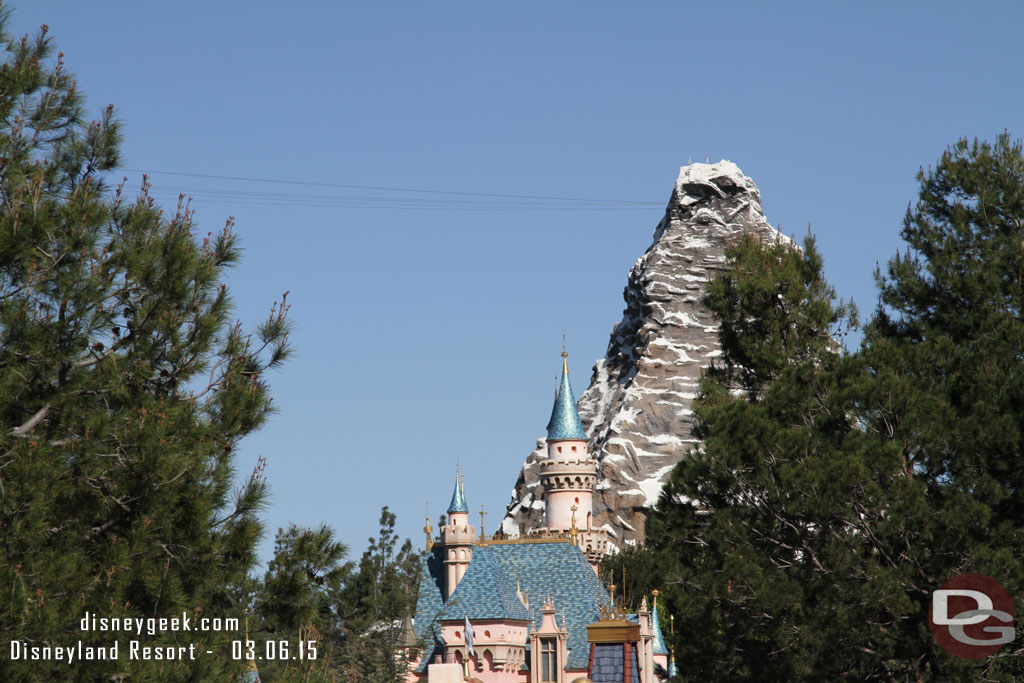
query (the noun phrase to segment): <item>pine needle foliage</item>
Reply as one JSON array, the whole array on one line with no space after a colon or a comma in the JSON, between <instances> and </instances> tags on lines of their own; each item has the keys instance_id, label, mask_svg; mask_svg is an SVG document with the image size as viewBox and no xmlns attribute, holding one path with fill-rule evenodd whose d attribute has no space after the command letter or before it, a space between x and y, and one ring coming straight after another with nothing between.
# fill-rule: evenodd
<instances>
[{"instance_id":1,"label":"pine needle foliage","mask_svg":"<svg viewBox=\"0 0 1024 683\"><path fill-rule=\"evenodd\" d=\"M234 459L240 441L262 425L272 410L266 375L289 356L287 306L283 299L252 335L233 320L223 273L240 258L230 220L224 230L199 237L194 215L185 200L168 216L144 190L134 198L107 184L105 176L119 164L120 126L112 106L88 121L82 95L44 27L33 37L13 38L4 31L6 12L0 19L0 403L0 633L29 645L109 645L123 635L80 631L79 622L87 612L100 617L237 616L230 587L241 585L255 561L255 545L263 529L257 517L267 494L260 467L234 489ZM217 654L183 662L57 662L0 660L1 680L96 680L115 673L128 673L136 680L212 680L240 666L231 661L224 641L242 634L193 632L141 637L145 645L194 643Z\"/></svg>"},{"instance_id":2,"label":"pine needle foliage","mask_svg":"<svg viewBox=\"0 0 1024 683\"><path fill-rule=\"evenodd\" d=\"M866 428L884 438L904 474L923 490L924 504L905 512L917 523L905 532L903 562L913 567L918 601L951 577L966 572L984 573L1002 583L1019 606L1024 587L1024 324L1024 158L1020 141L1003 132L993 143L962 139L945 151L934 167L919 171L919 200L907 211L901 235L909 247L877 272L881 304L866 332L863 355L872 373L872 392L863 407ZM936 648L924 628L913 650L922 661L920 668L936 679L1020 680L1024 675L1024 654L1018 640L980 662L957 659Z\"/></svg>"},{"instance_id":3,"label":"pine needle foliage","mask_svg":"<svg viewBox=\"0 0 1024 683\"><path fill-rule=\"evenodd\" d=\"M402 541L395 532L396 516L385 506L381 511L378 538L368 540L368 546L346 582L337 604L340 618L340 641L336 656L337 666L344 680L371 683L400 683L405 680L410 666L417 662L408 662L401 652L407 638L402 620L414 615L419 581L420 557L408 539Z\"/></svg>"}]
</instances>

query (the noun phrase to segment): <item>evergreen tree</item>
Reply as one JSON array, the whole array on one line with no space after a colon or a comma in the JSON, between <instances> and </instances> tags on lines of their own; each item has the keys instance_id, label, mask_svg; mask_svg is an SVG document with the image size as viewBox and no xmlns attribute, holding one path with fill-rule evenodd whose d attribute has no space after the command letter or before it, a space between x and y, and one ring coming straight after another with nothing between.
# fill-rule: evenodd
<instances>
[{"instance_id":1,"label":"evergreen tree","mask_svg":"<svg viewBox=\"0 0 1024 683\"><path fill-rule=\"evenodd\" d=\"M109 645L124 634L81 632L79 622L88 613L102 617L237 616L231 587L241 585L254 562L266 487L259 467L233 492L233 464L239 441L262 425L272 407L265 376L288 356L286 306L283 299L252 337L232 321L223 274L240 256L231 225L200 240L187 202L167 217L144 190L133 200L103 179L119 162L120 128L111 106L95 121L86 121L82 96L44 29L32 38L10 39L0 22L3 56L0 65L0 633L27 645ZM181 632L139 637L145 645L194 643L217 654L183 662L129 661L123 653L120 662L0 661L0 680L93 680L120 671L139 680L210 680L245 665L231 660L227 641L240 633Z\"/></svg>"},{"instance_id":2,"label":"evergreen tree","mask_svg":"<svg viewBox=\"0 0 1024 683\"><path fill-rule=\"evenodd\" d=\"M265 620L265 628L276 633L293 632L303 627L331 622L330 596L339 592L346 568L339 564L347 552L347 548L334 540L332 530L324 524L316 530L291 525L287 531L279 530L275 543L275 555L265 576L259 609Z\"/></svg>"},{"instance_id":3,"label":"evergreen tree","mask_svg":"<svg viewBox=\"0 0 1024 683\"><path fill-rule=\"evenodd\" d=\"M351 564L340 564L347 551L346 546L334 540L333 531L324 524L316 530L291 525L287 531L279 530L276 540L275 554L257 594L256 611L262 620L259 631L254 637L257 653L280 652L281 641L289 644L291 654L274 661L265 661L260 665L261 679L269 683L273 681L328 681L337 679L333 664L333 654L338 642L338 621L336 606L343 582L351 569ZM303 654L298 653L299 641L303 641Z\"/></svg>"},{"instance_id":4,"label":"evergreen tree","mask_svg":"<svg viewBox=\"0 0 1024 683\"><path fill-rule=\"evenodd\" d=\"M259 619L254 630L257 652L264 652L267 641L316 639L317 661L297 662L260 662L260 674L265 681L362 681L375 683L404 681L410 663L400 656L407 636L405 619L414 613L419 577L419 558L408 539L400 544L395 531L396 516L385 507L381 511L379 538L371 539L359 562L340 563L348 549L333 539L333 533L326 525L314 530L293 526L278 533L275 555L260 585L255 589L255 612Z\"/></svg>"},{"instance_id":5,"label":"evergreen tree","mask_svg":"<svg viewBox=\"0 0 1024 683\"><path fill-rule=\"evenodd\" d=\"M346 583L338 603L342 632L341 646L338 651L337 666L345 680L373 683L398 683L404 680L410 663L396 655L406 638L403 620L412 616L415 610L419 578L419 555L413 551L412 544L407 538L399 547L395 526L395 515L384 506L381 513L379 538L369 540L369 544L360 561L358 569Z\"/></svg>"},{"instance_id":6,"label":"evergreen tree","mask_svg":"<svg viewBox=\"0 0 1024 683\"><path fill-rule=\"evenodd\" d=\"M923 659L919 668L940 679L977 677L989 680L1020 680L1024 675L1024 661L1015 642L980 663L954 658L936 647L926 627L928 595L946 580L964 572L984 573L1002 583L1012 597L1024 594L1024 327L1024 157L1021 145L1004 132L993 144L962 139L944 153L934 168L919 172L920 199L907 213L901 235L910 248L890 261L884 274L879 271L880 307L866 333L864 354L875 381L863 415L866 428L884 437L903 475L923 491L926 505L906 512L917 524L909 524L901 540L903 562L913 568L907 589L918 609L908 616L914 628L910 655Z\"/></svg>"},{"instance_id":7,"label":"evergreen tree","mask_svg":"<svg viewBox=\"0 0 1024 683\"><path fill-rule=\"evenodd\" d=\"M854 321L853 307L838 303L822 274L822 261L811 237L802 251L787 243L763 244L748 237L727 252L731 268L709 284L705 303L720 317L722 357L705 375L695 407L695 432L705 445L674 469L648 525L647 567L654 566L669 610L677 612L681 628L676 653L685 680L819 680L853 673L858 662L837 660L833 649L846 638L846 621L862 618L870 608L841 617L837 615L852 567L845 560L849 548L862 542L849 524L870 488L870 463L861 455L861 435L850 412L850 387L860 371L855 359L840 353L833 338Z\"/></svg>"}]
</instances>

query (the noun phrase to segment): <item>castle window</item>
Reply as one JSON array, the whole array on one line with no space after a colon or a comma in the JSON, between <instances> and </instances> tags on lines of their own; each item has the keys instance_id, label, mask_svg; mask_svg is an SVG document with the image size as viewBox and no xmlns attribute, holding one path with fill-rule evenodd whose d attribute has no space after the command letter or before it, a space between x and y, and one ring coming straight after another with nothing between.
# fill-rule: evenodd
<instances>
[{"instance_id":1,"label":"castle window","mask_svg":"<svg viewBox=\"0 0 1024 683\"><path fill-rule=\"evenodd\" d=\"M540 638L540 661L541 675L540 679L541 683L554 683L558 681L557 666L557 661L556 640L553 638Z\"/></svg>"},{"instance_id":2,"label":"castle window","mask_svg":"<svg viewBox=\"0 0 1024 683\"><path fill-rule=\"evenodd\" d=\"M572 446L572 452L577 452L577 448L576 446Z\"/></svg>"},{"instance_id":3,"label":"castle window","mask_svg":"<svg viewBox=\"0 0 1024 683\"><path fill-rule=\"evenodd\" d=\"M557 448L557 452L560 453L562 452L562 447L558 446Z\"/></svg>"}]
</instances>

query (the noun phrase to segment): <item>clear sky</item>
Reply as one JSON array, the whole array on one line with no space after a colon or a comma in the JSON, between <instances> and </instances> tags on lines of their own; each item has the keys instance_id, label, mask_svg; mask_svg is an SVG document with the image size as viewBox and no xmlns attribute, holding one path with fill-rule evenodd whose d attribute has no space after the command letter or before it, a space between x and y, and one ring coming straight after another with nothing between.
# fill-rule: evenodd
<instances>
[{"instance_id":1,"label":"clear sky","mask_svg":"<svg viewBox=\"0 0 1024 683\"><path fill-rule=\"evenodd\" d=\"M271 379L279 414L241 449L240 473L264 455L273 494L262 557L269 559L277 526L328 522L357 557L376 530L381 505L396 511L400 532L421 547L425 501L435 522L451 496L456 454L461 452L468 501L474 514L485 504L489 533L502 516L521 465L548 420L563 333L567 335L574 389L581 394L621 312L628 269L649 245L681 164L729 158L758 183L769 222L800 237L812 226L838 294L855 299L865 315L876 305L873 269L897 250L902 216L916 192L915 174L959 137L1024 136L1021 30L1024 6L1017 2L434 2L142 2L25 0L13 6L12 32L30 32L46 22L95 111L112 102L125 123L124 173L133 187L149 171L156 195L172 206L179 191L191 195L202 231L217 230L233 215L246 252L229 282L241 321L252 326L289 289L296 356ZM574 202L409 192L413 190L613 200ZM227 180L227 176L324 185Z\"/></svg>"}]
</instances>

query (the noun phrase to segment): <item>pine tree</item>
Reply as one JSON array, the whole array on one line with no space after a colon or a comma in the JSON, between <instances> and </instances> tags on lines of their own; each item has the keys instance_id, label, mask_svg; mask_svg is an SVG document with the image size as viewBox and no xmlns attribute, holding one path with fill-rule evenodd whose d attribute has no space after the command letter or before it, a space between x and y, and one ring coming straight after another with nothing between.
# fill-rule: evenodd
<instances>
[{"instance_id":1,"label":"pine tree","mask_svg":"<svg viewBox=\"0 0 1024 683\"><path fill-rule=\"evenodd\" d=\"M261 662L261 678L268 681L337 681L334 652L339 642L339 626L336 606L343 582L352 570L351 563L340 564L348 550L345 545L334 540L333 531L326 525L311 529L291 525L288 530L278 530L274 557L257 592L256 611L261 620L258 632L254 634L256 653L281 652L280 643L286 642L295 658L286 657ZM299 641L303 642L301 656L299 650Z\"/></svg>"},{"instance_id":2,"label":"pine tree","mask_svg":"<svg viewBox=\"0 0 1024 683\"><path fill-rule=\"evenodd\" d=\"M864 354L875 382L863 416L867 428L885 437L904 475L922 489L926 507L905 511L921 524L906 529L903 560L915 570L912 593L920 608L911 621L917 627L913 653L922 658L921 668L938 678L983 677L987 680L1020 680L1024 673L1019 649L1010 657L1011 645L981 663L954 658L936 647L926 629L927 595L950 577L970 571L994 577L1015 597L1024 591L1024 332L1024 162L1021 145L1004 132L994 143L960 140L943 154L935 167L918 173L921 188L917 204L907 211L901 235L909 248L889 262L884 274L879 271L880 307L866 333Z\"/></svg>"},{"instance_id":3,"label":"pine tree","mask_svg":"<svg viewBox=\"0 0 1024 683\"><path fill-rule=\"evenodd\" d=\"M680 627L676 653L685 680L820 680L853 670L856 662L838 662L832 649L844 637L846 620L860 618L860 613L839 618L833 606L840 604L851 568L843 553L860 541L848 525L863 499L849 489L871 484L865 474L871 467L860 456L860 437L850 410L850 387L861 370L854 359L840 352L834 338L855 319L853 307L836 302L834 293L823 277L821 257L810 237L802 251L787 243L765 244L747 238L727 252L731 268L709 284L705 302L720 318L721 360L705 373L695 411L695 433L705 445L675 468L648 523L646 567L655 566L668 609L677 612Z\"/></svg>"},{"instance_id":4,"label":"pine tree","mask_svg":"<svg viewBox=\"0 0 1024 683\"><path fill-rule=\"evenodd\" d=\"M288 356L286 304L282 299L253 337L232 321L223 272L239 260L239 248L229 222L223 231L197 239L195 217L185 201L168 217L144 190L133 199L104 179L119 163L120 127L111 106L95 121L86 121L83 97L43 28L34 38L10 39L0 22L3 57L0 66L0 633L27 645L109 645L124 635L80 631L79 622L87 613L101 617L167 617L186 612L194 617L237 617L231 587L241 585L253 564L261 526L257 518L266 490L260 467L233 492L234 461L239 442L262 424L272 410L266 376ZM183 662L77 662L14 661L0 657L1 680L94 680L120 671L140 680L210 680L245 663L232 662L226 641L242 634L192 632L139 637L145 645L194 643L217 654Z\"/></svg>"},{"instance_id":5,"label":"pine tree","mask_svg":"<svg viewBox=\"0 0 1024 683\"><path fill-rule=\"evenodd\" d=\"M337 666L344 679L369 683L399 683L404 680L409 664L396 654L404 643L403 619L412 616L415 610L419 578L419 555L413 551L411 542L407 539L400 545L395 529L395 515L385 507L381 511L379 537L369 540L369 545L360 560L358 570L347 580L338 602L342 628L342 638L337 657Z\"/></svg>"},{"instance_id":6,"label":"pine tree","mask_svg":"<svg viewBox=\"0 0 1024 683\"><path fill-rule=\"evenodd\" d=\"M316 530L299 527L293 524L286 530L278 530L274 559L270 563L264 579L259 610L264 616L266 629L276 633L294 632L305 626L317 625L324 626L323 620L330 621L330 596L339 590L346 571L340 563L347 552L346 546L334 540L332 530L324 524Z\"/></svg>"}]
</instances>

